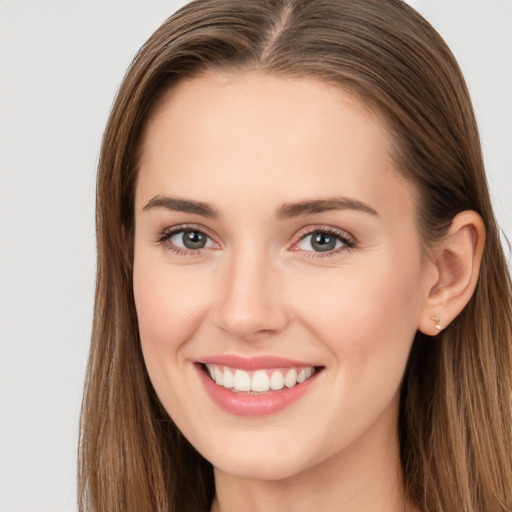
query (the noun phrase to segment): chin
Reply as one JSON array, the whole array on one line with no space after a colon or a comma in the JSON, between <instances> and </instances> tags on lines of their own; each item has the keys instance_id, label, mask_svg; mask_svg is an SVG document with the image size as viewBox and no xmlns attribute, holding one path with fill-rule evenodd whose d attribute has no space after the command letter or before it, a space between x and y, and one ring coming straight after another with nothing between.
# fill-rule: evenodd
<instances>
[{"instance_id":1,"label":"chin","mask_svg":"<svg viewBox=\"0 0 512 512\"><path fill-rule=\"evenodd\" d=\"M291 461L285 457L273 458L259 456L256 458L246 458L243 460L237 457L229 458L224 457L220 464L214 464L214 468L217 470L235 477L243 479L267 481L282 481L293 477L303 472L306 468L294 461Z\"/></svg>"},{"instance_id":2,"label":"chin","mask_svg":"<svg viewBox=\"0 0 512 512\"><path fill-rule=\"evenodd\" d=\"M283 442L278 439L265 439L265 435L258 438L250 434L246 436L242 434L237 441L232 439L229 443L220 443L216 446L205 446L199 447L202 454L213 465L216 470L238 478L271 481L284 480L295 476L309 469L317 464L319 455L318 451L313 450L313 454L308 452L312 451L306 449L307 444L304 440L300 441Z\"/></svg>"}]
</instances>

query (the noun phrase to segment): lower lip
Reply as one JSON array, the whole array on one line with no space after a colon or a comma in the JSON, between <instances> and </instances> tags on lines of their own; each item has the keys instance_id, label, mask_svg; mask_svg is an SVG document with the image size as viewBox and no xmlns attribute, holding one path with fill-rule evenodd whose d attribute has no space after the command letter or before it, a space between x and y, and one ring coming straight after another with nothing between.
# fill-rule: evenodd
<instances>
[{"instance_id":1,"label":"lower lip","mask_svg":"<svg viewBox=\"0 0 512 512\"><path fill-rule=\"evenodd\" d=\"M205 372L202 365L196 364L197 369L201 380L207 392L212 400L222 409L231 414L239 416L264 416L276 413L284 409L299 399L311 388L319 374L318 372L304 382L293 387L267 393L255 394L238 393L225 388L216 384Z\"/></svg>"}]
</instances>

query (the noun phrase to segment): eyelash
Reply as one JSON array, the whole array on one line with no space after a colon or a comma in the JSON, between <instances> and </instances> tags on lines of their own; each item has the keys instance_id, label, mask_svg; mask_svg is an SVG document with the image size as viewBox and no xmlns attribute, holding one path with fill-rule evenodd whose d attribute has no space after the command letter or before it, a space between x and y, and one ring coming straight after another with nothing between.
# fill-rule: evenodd
<instances>
[{"instance_id":1,"label":"eyelash","mask_svg":"<svg viewBox=\"0 0 512 512\"><path fill-rule=\"evenodd\" d=\"M290 250L304 253L306 257L313 259L318 259L330 257L344 251L350 251L358 246L355 239L345 231L336 228L321 226L310 226L302 231ZM159 234L156 242L171 251L180 256L198 256L202 253L204 248L196 249L188 249L176 246L172 244L166 245L170 238L177 234L187 231L191 231L199 233L211 240L218 246L219 245L211 234L206 229L193 225L180 225L166 229ZM295 247L308 236L311 236L316 233L334 237L343 243L342 247L328 251L324 253L317 251L306 251Z\"/></svg>"},{"instance_id":2,"label":"eyelash","mask_svg":"<svg viewBox=\"0 0 512 512\"><path fill-rule=\"evenodd\" d=\"M193 256L202 254L202 249L188 249L176 246L172 244L167 245L166 242L173 236L182 232L190 231L202 234L210 240L214 240L214 238L206 229L193 225L180 225L165 229L162 233L160 233L156 241L160 245L180 256Z\"/></svg>"},{"instance_id":3,"label":"eyelash","mask_svg":"<svg viewBox=\"0 0 512 512\"><path fill-rule=\"evenodd\" d=\"M293 245L294 248L303 240L307 237L317 233L324 235L331 236L339 240L343 245L339 248L323 252L302 250L298 248L293 250L302 252L307 257L313 259L319 259L331 257L348 250L348 252L357 247L357 243L354 237L353 237L346 232L337 228L321 226L310 226L303 230L300 234L297 241Z\"/></svg>"}]
</instances>

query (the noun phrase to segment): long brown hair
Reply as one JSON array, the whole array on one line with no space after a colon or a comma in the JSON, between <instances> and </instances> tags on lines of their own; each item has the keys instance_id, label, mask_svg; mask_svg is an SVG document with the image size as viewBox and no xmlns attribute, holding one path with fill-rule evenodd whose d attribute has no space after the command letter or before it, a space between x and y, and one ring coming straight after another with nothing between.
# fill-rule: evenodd
<instances>
[{"instance_id":1,"label":"long brown hair","mask_svg":"<svg viewBox=\"0 0 512 512\"><path fill-rule=\"evenodd\" d=\"M512 511L512 300L511 283L489 197L477 127L465 83L455 59L440 36L420 15L400 0L196 0L178 11L153 34L136 56L125 77L114 104L103 139L97 182L97 281L92 342L83 402L79 456L79 502L81 511L107 512L197 512L209 510L214 491L212 468L183 437L160 404L151 386L142 357L132 289L134 194L141 137L146 123L160 97L177 82L209 70L258 69L271 74L317 78L340 86L377 110L390 130L397 169L415 184L419 193L418 226L426 245L443 235L457 212L475 209L483 218L487 233L479 283L467 307L438 338L417 333L403 381L399 423L402 468L407 495L422 511L471 512Z\"/></svg>"}]
</instances>

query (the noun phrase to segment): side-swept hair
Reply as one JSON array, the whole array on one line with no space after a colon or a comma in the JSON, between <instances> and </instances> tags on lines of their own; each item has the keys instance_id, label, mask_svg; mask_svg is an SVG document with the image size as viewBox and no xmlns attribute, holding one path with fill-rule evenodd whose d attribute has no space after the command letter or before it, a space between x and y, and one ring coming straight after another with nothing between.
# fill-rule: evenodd
<instances>
[{"instance_id":1,"label":"side-swept hair","mask_svg":"<svg viewBox=\"0 0 512 512\"><path fill-rule=\"evenodd\" d=\"M200 512L209 510L214 491L212 468L184 438L160 404L148 378L141 351L132 286L134 218L134 191L141 138L146 124L160 97L179 81L208 71L256 69L281 76L312 77L338 85L378 111L391 133L396 168L416 186L419 198L417 224L426 247L445 233L456 213L474 209L483 219L486 229L486 242L478 285L468 305L446 330L435 339L417 332L402 385L399 430L404 483L409 498L424 512L484 512L512 510L512 300L511 283L489 197L476 122L466 85L453 55L437 32L416 12L400 0L197 0L179 10L152 35L132 62L115 100L103 139L97 182L97 279L92 342L82 409L79 457L79 504L81 512Z\"/></svg>"}]
</instances>

